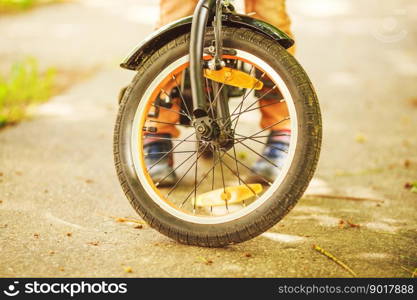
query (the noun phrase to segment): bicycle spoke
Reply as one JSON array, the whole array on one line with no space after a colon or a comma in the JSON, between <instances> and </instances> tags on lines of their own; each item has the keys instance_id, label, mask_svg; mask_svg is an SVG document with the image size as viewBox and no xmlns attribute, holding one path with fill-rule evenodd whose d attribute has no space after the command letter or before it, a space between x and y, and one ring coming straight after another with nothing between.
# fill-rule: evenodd
<instances>
[{"instance_id":1,"label":"bicycle spoke","mask_svg":"<svg viewBox=\"0 0 417 300\"><path fill-rule=\"evenodd\" d=\"M192 115L189 110L188 107L188 106L185 99L183 95L180 87L175 75L172 75L172 77L176 84L176 88L178 89L180 95L181 101L182 101L184 106L187 111L189 119L192 120Z\"/></svg>"},{"instance_id":2,"label":"bicycle spoke","mask_svg":"<svg viewBox=\"0 0 417 300\"><path fill-rule=\"evenodd\" d=\"M274 86L262 95L253 103L248 107L246 108L244 112L245 112L258 102L265 98L267 96L274 90L277 88L277 85L274 85ZM282 99L281 99L279 100L284 100Z\"/></svg>"},{"instance_id":3,"label":"bicycle spoke","mask_svg":"<svg viewBox=\"0 0 417 300\"><path fill-rule=\"evenodd\" d=\"M235 118L231 119L230 124L234 122L234 121L238 122L241 114L246 113L248 109L249 109L255 105L257 103L264 97L266 96L276 88L277 87L276 85L272 88L266 93L260 97L248 107L242 112L239 113ZM235 112L231 113L234 114L234 113ZM235 125L236 127L236 124Z\"/></svg>"},{"instance_id":4,"label":"bicycle spoke","mask_svg":"<svg viewBox=\"0 0 417 300\"><path fill-rule=\"evenodd\" d=\"M267 185L271 186L273 184L269 181L263 176L259 174L254 171L249 167L241 162L237 160L237 163L241 164L241 165L247 169L252 173L264 181ZM229 155L231 154L226 153L226 155L233 159L233 156Z\"/></svg>"},{"instance_id":5,"label":"bicycle spoke","mask_svg":"<svg viewBox=\"0 0 417 300\"><path fill-rule=\"evenodd\" d=\"M283 133L281 134L275 134L272 136L284 136L291 137L291 134ZM269 135L265 135L261 136L254 136L251 138L268 138L271 136ZM244 140L249 138L247 137L246 137L241 139L243 139ZM241 136L243 137L243 135L239 135Z\"/></svg>"},{"instance_id":6,"label":"bicycle spoke","mask_svg":"<svg viewBox=\"0 0 417 300\"><path fill-rule=\"evenodd\" d=\"M194 181L194 198L195 200L193 206L193 212L195 215L196 208L197 190L198 189L197 186L198 168L198 159L199 159L198 157L195 163ZM203 153L207 148L207 144L205 148L202 152ZM197 146L198 148L198 145Z\"/></svg>"},{"instance_id":7,"label":"bicycle spoke","mask_svg":"<svg viewBox=\"0 0 417 300\"><path fill-rule=\"evenodd\" d=\"M167 194L167 198L174 192L177 187L185 177L191 170L194 166L200 157L202 156L205 149L197 156L196 162L193 163L182 176L174 185ZM207 146L206 147L207 149Z\"/></svg>"},{"instance_id":8,"label":"bicycle spoke","mask_svg":"<svg viewBox=\"0 0 417 300\"><path fill-rule=\"evenodd\" d=\"M206 91L207 91L208 99L211 106L212 101L213 102L211 98L210 85L210 84L207 77L205 77ZM214 119L215 117L214 118L214 113L212 110L211 114L211 118ZM209 111L210 113L210 105L209 108L207 112L210 116Z\"/></svg>"},{"instance_id":9,"label":"bicycle spoke","mask_svg":"<svg viewBox=\"0 0 417 300\"><path fill-rule=\"evenodd\" d=\"M214 113L213 105L217 104L217 102L220 97L219 97L225 85L225 83L222 83L222 84L219 90L218 90L216 95L213 101L210 103L209 108L207 112L211 111L213 115Z\"/></svg>"},{"instance_id":10,"label":"bicycle spoke","mask_svg":"<svg viewBox=\"0 0 417 300\"><path fill-rule=\"evenodd\" d=\"M158 105L154 103L151 105L157 108L160 108L171 112L179 114L186 117L191 121L191 120L187 114L185 114L185 112L181 110L177 111L160 105Z\"/></svg>"},{"instance_id":11,"label":"bicycle spoke","mask_svg":"<svg viewBox=\"0 0 417 300\"><path fill-rule=\"evenodd\" d=\"M213 192L215 185L215 169L216 153L217 152L213 151L213 164L212 175L212 180L211 189ZM211 206L210 209L211 214L213 214L213 206ZM213 150L213 148L211 149Z\"/></svg>"},{"instance_id":12,"label":"bicycle spoke","mask_svg":"<svg viewBox=\"0 0 417 300\"><path fill-rule=\"evenodd\" d=\"M237 162L237 157L235 144L234 143L233 148L234 159L236 163L236 171L239 175L239 168ZM239 179L239 184L240 186L241 182Z\"/></svg>"},{"instance_id":13,"label":"bicycle spoke","mask_svg":"<svg viewBox=\"0 0 417 300\"><path fill-rule=\"evenodd\" d=\"M267 73L263 73L261 77L259 79L255 79L257 80L253 87L250 89L248 93L245 93L241 101L237 107L236 107L232 113L233 115L237 110L238 109L242 106L244 102L247 98L253 91L254 90L256 85L266 74ZM252 67L251 72L252 72L254 67L252 64Z\"/></svg>"},{"instance_id":14,"label":"bicycle spoke","mask_svg":"<svg viewBox=\"0 0 417 300\"><path fill-rule=\"evenodd\" d=\"M247 95L245 95L239 106L239 113L238 115L237 120L234 126L234 130L236 129L240 116L241 115L244 102L249 95L251 94L255 87L255 84L254 87L249 91ZM264 72L259 80L257 80L257 83L264 77L266 73ZM233 123L233 119L230 123L231 124ZM231 115L232 116L234 113L231 114Z\"/></svg>"},{"instance_id":15,"label":"bicycle spoke","mask_svg":"<svg viewBox=\"0 0 417 300\"><path fill-rule=\"evenodd\" d=\"M233 144L233 149L234 159L235 161L236 171L238 175L238 180L240 186L242 182L240 178L239 166L238 164L236 150L235 144ZM244 199L242 203L244 207L245 205L246 207L245 201Z\"/></svg>"},{"instance_id":16,"label":"bicycle spoke","mask_svg":"<svg viewBox=\"0 0 417 300\"><path fill-rule=\"evenodd\" d=\"M273 127L278 125L286 121L290 120L290 117L287 117L273 124L268 126L260 131L248 137L249 138L251 138L272 128Z\"/></svg>"},{"instance_id":17,"label":"bicycle spoke","mask_svg":"<svg viewBox=\"0 0 417 300\"><path fill-rule=\"evenodd\" d=\"M239 114L234 114L230 116L238 116L240 114L240 115L245 113L257 110L262 109L262 108L274 105L284 102L286 101L284 100L280 100L273 103L267 104L260 106L259 106L256 108L255 108L248 110L245 109L244 111L239 113ZM261 100L260 98L257 102L260 100Z\"/></svg>"},{"instance_id":18,"label":"bicycle spoke","mask_svg":"<svg viewBox=\"0 0 417 300\"><path fill-rule=\"evenodd\" d=\"M167 175L161 180L156 183L155 186L157 187L165 180L174 173L182 166L194 156L197 152L196 152L192 154L182 162L181 163L181 164L174 169Z\"/></svg>"},{"instance_id":19,"label":"bicycle spoke","mask_svg":"<svg viewBox=\"0 0 417 300\"><path fill-rule=\"evenodd\" d=\"M224 166L230 170L230 172L240 179L248 189L253 193L256 198L260 198L259 197L255 191L241 178L239 176L239 175L234 172L232 168L231 168L224 162L223 161Z\"/></svg>"},{"instance_id":20,"label":"bicycle spoke","mask_svg":"<svg viewBox=\"0 0 417 300\"><path fill-rule=\"evenodd\" d=\"M176 149L182 144L187 141L187 139L194 135L196 133L194 132L188 136L183 140L175 146L174 145L173 149L164 155L156 162L150 167L148 168L148 172L149 171L158 164L166 157Z\"/></svg>"},{"instance_id":21,"label":"bicycle spoke","mask_svg":"<svg viewBox=\"0 0 417 300\"><path fill-rule=\"evenodd\" d=\"M149 119L148 121L147 119L147 122L151 122L153 123L169 125L176 126L180 126L190 128L194 127L190 125L188 125L177 123L173 123L167 122L156 120Z\"/></svg>"},{"instance_id":22,"label":"bicycle spoke","mask_svg":"<svg viewBox=\"0 0 417 300\"><path fill-rule=\"evenodd\" d=\"M171 138L160 136L153 136L150 138L160 140L166 140L174 142L192 142L194 143L199 141L196 140L191 140L185 139L185 140L173 138ZM142 138L147 138L146 136ZM170 151L169 153L171 153Z\"/></svg>"},{"instance_id":23,"label":"bicycle spoke","mask_svg":"<svg viewBox=\"0 0 417 300\"><path fill-rule=\"evenodd\" d=\"M205 174L199 182L196 187L198 188L201 184L208 176L211 172L213 168L214 168L219 164L220 160L221 159L217 159L217 161L213 167L208 171ZM180 206L181 209L188 200L194 192L194 188L188 195L186 198ZM223 153L222 157L226 154L224 153Z\"/></svg>"},{"instance_id":24,"label":"bicycle spoke","mask_svg":"<svg viewBox=\"0 0 417 300\"><path fill-rule=\"evenodd\" d=\"M157 152L147 153L144 155L145 157L153 155L165 154L169 153L176 154L184 154L191 153L195 153L198 151L176 151L174 152Z\"/></svg>"},{"instance_id":25,"label":"bicycle spoke","mask_svg":"<svg viewBox=\"0 0 417 300\"><path fill-rule=\"evenodd\" d=\"M262 142L250 137L245 137L245 138L241 140L240 139L236 139L240 142L244 141L249 139L250 140L264 145L280 151L285 153L288 154L288 151L283 150L279 148L266 143ZM237 135L241 136L242 135L236 134Z\"/></svg>"},{"instance_id":26,"label":"bicycle spoke","mask_svg":"<svg viewBox=\"0 0 417 300\"><path fill-rule=\"evenodd\" d=\"M223 165L223 161L221 157L220 160L220 165L222 178L223 192L225 194L226 194L226 190L224 174ZM229 213L228 203L228 200L226 200L226 209ZM217 153L219 154L220 152L219 148L216 148ZM227 151L223 152L226 153L226 152ZM220 155L219 156L220 158Z\"/></svg>"},{"instance_id":27,"label":"bicycle spoke","mask_svg":"<svg viewBox=\"0 0 417 300\"><path fill-rule=\"evenodd\" d=\"M270 160L263 155L254 150L242 142L240 141L236 142L239 143L243 145L243 146L259 156L260 157L267 161L268 162L272 165L277 168L282 169L282 168L278 166Z\"/></svg>"}]
</instances>

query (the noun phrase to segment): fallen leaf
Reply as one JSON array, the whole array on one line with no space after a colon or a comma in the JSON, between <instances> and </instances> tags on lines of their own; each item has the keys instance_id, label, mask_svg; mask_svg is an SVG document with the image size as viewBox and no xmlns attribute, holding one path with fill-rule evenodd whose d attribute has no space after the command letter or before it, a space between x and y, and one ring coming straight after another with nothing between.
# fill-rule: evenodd
<instances>
[{"instance_id":1,"label":"fallen leaf","mask_svg":"<svg viewBox=\"0 0 417 300\"><path fill-rule=\"evenodd\" d=\"M40 235L38 233L34 233L34 237L37 238L39 238Z\"/></svg>"},{"instance_id":2,"label":"fallen leaf","mask_svg":"<svg viewBox=\"0 0 417 300\"><path fill-rule=\"evenodd\" d=\"M410 182L405 183L404 187L405 189L409 189L411 192L416 193L417 193L417 180L416 182L408 183Z\"/></svg>"},{"instance_id":3,"label":"fallen leaf","mask_svg":"<svg viewBox=\"0 0 417 300\"><path fill-rule=\"evenodd\" d=\"M4 203L3 202L3 200L0 200L0 204Z\"/></svg>"},{"instance_id":4,"label":"fallen leaf","mask_svg":"<svg viewBox=\"0 0 417 300\"><path fill-rule=\"evenodd\" d=\"M250 253L245 253L244 256L248 258L252 257L252 254Z\"/></svg>"},{"instance_id":5,"label":"fallen leaf","mask_svg":"<svg viewBox=\"0 0 417 300\"><path fill-rule=\"evenodd\" d=\"M132 273L133 271L134 270L130 267L123 267L125 273Z\"/></svg>"},{"instance_id":6,"label":"fallen leaf","mask_svg":"<svg viewBox=\"0 0 417 300\"><path fill-rule=\"evenodd\" d=\"M125 218L113 217L114 220L119 223L134 223L142 225L145 225L146 223L144 221L140 220Z\"/></svg>"},{"instance_id":7,"label":"fallen leaf","mask_svg":"<svg viewBox=\"0 0 417 300\"><path fill-rule=\"evenodd\" d=\"M50 251L49 253L50 255L54 255L55 253L55 251Z\"/></svg>"},{"instance_id":8,"label":"fallen leaf","mask_svg":"<svg viewBox=\"0 0 417 300\"><path fill-rule=\"evenodd\" d=\"M350 227L351 228L360 228L361 226L361 225L353 223L349 220L344 220L342 218L339 222L339 228L341 229L345 229Z\"/></svg>"},{"instance_id":9,"label":"fallen leaf","mask_svg":"<svg viewBox=\"0 0 417 300\"><path fill-rule=\"evenodd\" d=\"M417 107L417 98L411 98L413 99L409 99L409 102L411 106Z\"/></svg>"},{"instance_id":10,"label":"fallen leaf","mask_svg":"<svg viewBox=\"0 0 417 300\"><path fill-rule=\"evenodd\" d=\"M355 224L351 222L348 220L347 223L351 228L360 228L361 226L362 225L356 224Z\"/></svg>"},{"instance_id":11,"label":"fallen leaf","mask_svg":"<svg viewBox=\"0 0 417 300\"><path fill-rule=\"evenodd\" d=\"M98 246L99 245L99 241L94 241L96 242L89 242L86 244L93 246Z\"/></svg>"},{"instance_id":12,"label":"fallen leaf","mask_svg":"<svg viewBox=\"0 0 417 300\"><path fill-rule=\"evenodd\" d=\"M143 225L140 224L136 226L135 225L134 229L143 229Z\"/></svg>"},{"instance_id":13,"label":"fallen leaf","mask_svg":"<svg viewBox=\"0 0 417 300\"><path fill-rule=\"evenodd\" d=\"M67 232L69 233L66 233L67 238L68 237L72 237L72 233L71 232Z\"/></svg>"},{"instance_id":14,"label":"fallen leaf","mask_svg":"<svg viewBox=\"0 0 417 300\"><path fill-rule=\"evenodd\" d=\"M409 168L411 165L411 164L410 160L405 160L404 162L404 166L405 168Z\"/></svg>"},{"instance_id":15,"label":"fallen leaf","mask_svg":"<svg viewBox=\"0 0 417 300\"><path fill-rule=\"evenodd\" d=\"M213 263L213 261L209 259L207 259L203 257L198 257L204 264L208 265L212 265Z\"/></svg>"},{"instance_id":16,"label":"fallen leaf","mask_svg":"<svg viewBox=\"0 0 417 300\"><path fill-rule=\"evenodd\" d=\"M84 181L88 184L91 184L95 182L91 179L87 179Z\"/></svg>"}]
</instances>

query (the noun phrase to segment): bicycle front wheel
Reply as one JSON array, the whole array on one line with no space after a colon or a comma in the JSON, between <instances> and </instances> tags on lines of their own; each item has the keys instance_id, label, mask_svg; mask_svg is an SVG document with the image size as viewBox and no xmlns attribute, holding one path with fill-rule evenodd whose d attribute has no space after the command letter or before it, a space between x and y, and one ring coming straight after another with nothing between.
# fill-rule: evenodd
<instances>
[{"instance_id":1,"label":"bicycle front wheel","mask_svg":"<svg viewBox=\"0 0 417 300\"><path fill-rule=\"evenodd\" d=\"M189 35L184 35L167 43L138 68L138 73L122 98L115 129L114 142L115 163L124 192L137 212L155 229L180 242L193 245L216 247L242 242L258 235L272 227L288 213L305 191L314 173L319 156L321 141L321 119L318 101L310 80L300 65L283 47L261 34L247 29L224 28L224 47L234 50L223 58L232 69L237 68L260 85L242 88L240 95L234 94L229 103L230 118L226 122L233 130L233 136L226 147L216 139L205 141L198 140L196 130L191 124L192 114L182 76L189 66ZM271 130L280 127L288 128L288 149L276 149L285 152L285 160L277 163L264 154L264 147L270 147L268 140ZM220 93L231 87L227 82L220 83L206 75L206 89L210 116L219 130L226 124L215 114ZM150 135L154 141L168 141L170 146L157 154L159 158L150 163L147 157L154 154L146 150L146 140ZM163 176L154 176L154 169L161 167L168 157L173 160L172 169ZM177 122L155 118L152 112L156 109L178 115ZM158 125L176 126L180 133L176 135L163 135ZM261 174L252 166L256 163L262 163L272 170L269 175ZM166 87L177 89L177 100L169 99L172 95ZM171 100L170 105L161 105L158 101L162 96ZM213 40L213 32L208 30L206 41ZM267 113L269 122L264 122ZM257 88L257 97L253 96ZM205 59L212 58L208 54Z\"/></svg>"}]
</instances>

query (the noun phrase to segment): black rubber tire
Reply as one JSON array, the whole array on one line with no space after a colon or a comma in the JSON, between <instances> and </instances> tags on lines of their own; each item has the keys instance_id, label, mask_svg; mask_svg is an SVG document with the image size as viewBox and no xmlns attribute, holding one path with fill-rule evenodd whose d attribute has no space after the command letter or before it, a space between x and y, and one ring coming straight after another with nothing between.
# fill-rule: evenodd
<instances>
[{"instance_id":1,"label":"black rubber tire","mask_svg":"<svg viewBox=\"0 0 417 300\"><path fill-rule=\"evenodd\" d=\"M259 33L246 29L224 28L224 46L230 48L241 49L261 58L275 69L286 83L294 100L298 119L298 144L293 162L283 182L270 198L260 207L249 214L237 220L215 225L205 225L188 222L171 215L157 205L146 193L134 170L132 156L130 149L132 124L141 97L156 75L174 61L188 53L189 45L189 34L181 36L174 40L170 41L160 49L156 49L152 56L138 67L136 76L126 91L121 102L114 133L114 155L117 172L122 188L133 207L148 224L166 236L185 244L209 247L222 247L230 244L239 243L253 238L266 231L279 222L294 206L303 194L314 174L318 160L321 146L322 128L320 110L317 97L310 81L304 70L295 59L279 44ZM207 36L212 37L213 33L209 31Z\"/></svg>"},{"instance_id":2,"label":"black rubber tire","mask_svg":"<svg viewBox=\"0 0 417 300\"><path fill-rule=\"evenodd\" d=\"M118 104L120 105L123 98L125 94L128 87L129 86L126 86L120 89L122 90L119 91L118 100Z\"/></svg>"}]
</instances>

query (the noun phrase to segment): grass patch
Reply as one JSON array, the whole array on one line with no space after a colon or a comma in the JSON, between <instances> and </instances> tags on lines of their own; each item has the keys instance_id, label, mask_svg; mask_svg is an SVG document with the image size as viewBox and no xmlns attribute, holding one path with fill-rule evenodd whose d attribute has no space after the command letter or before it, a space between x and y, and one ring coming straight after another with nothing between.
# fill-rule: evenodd
<instances>
[{"instance_id":1,"label":"grass patch","mask_svg":"<svg viewBox=\"0 0 417 300\"><path fill-rule=\"evenodd\" d=\"M3 13L17 12L26 10L36 6L41 5L55 3L63 2L66 0L0 0L0 14Z\"/></svg>"},{"instance_id":2,"label":"grass patch","mask_svg":"<svg viewBox=\"0 0 417 300\"><path fill-rule=\"evenodd\" d=\"M52 95L55 82L55 78L56 72L54 68L49 68L44 72L40 72L38 66L37 60L31 57L20 62L15 63L6 77L0 76L0 127L1 127L7 124L12 124L20 121L27 116L28 110L32 107L49 99Z\"/></svg>"},{"instance_id":3,"label":"grass patch","mask_svg":"<svg viewBox=\"0 0 417 300\"><path fill-rule=\"evenodd\" d=\"M34 0L0 0L0 12L5 11L14 11L27 9L33 6L38 1Z\"/></svg>"}]
</instances>

